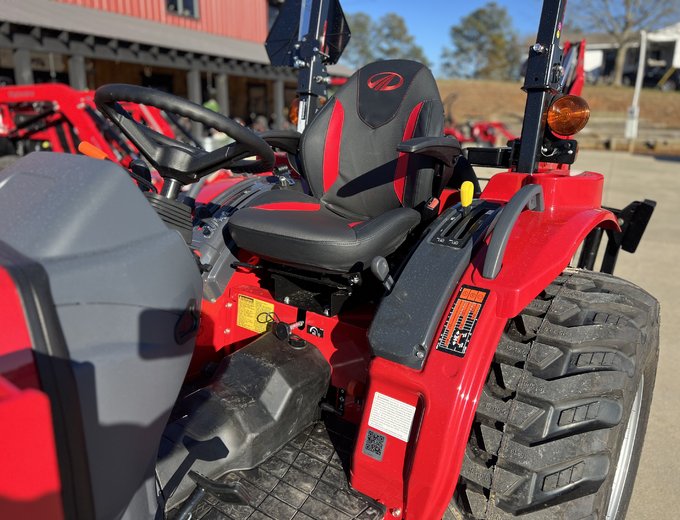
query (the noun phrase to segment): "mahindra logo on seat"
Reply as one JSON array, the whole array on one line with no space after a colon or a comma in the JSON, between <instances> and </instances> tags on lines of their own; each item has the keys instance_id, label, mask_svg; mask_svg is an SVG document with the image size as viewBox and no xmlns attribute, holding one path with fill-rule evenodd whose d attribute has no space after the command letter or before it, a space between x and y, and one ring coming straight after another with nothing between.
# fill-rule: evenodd
<instances>
[{"instance_id":1,"label":"mahindra logo on seat","mask_svg":"<svg viewBox=\"0 0 680 520\"><path fill-rule=\"evenodd\" d=\"M377 91L390 91L395 90L402 86L404 79L400 74L393 72L381 72L375 74L368 79L367 86L371 89Z\"/></svg>"}]
</instances>

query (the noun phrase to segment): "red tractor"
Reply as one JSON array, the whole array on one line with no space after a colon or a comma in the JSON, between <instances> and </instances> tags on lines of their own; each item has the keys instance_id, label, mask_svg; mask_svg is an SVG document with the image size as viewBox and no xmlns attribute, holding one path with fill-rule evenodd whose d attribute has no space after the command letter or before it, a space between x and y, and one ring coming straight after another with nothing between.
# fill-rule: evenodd
<instances>
[{"instance_id":1,"label":"red tractor","mask_svg":"<svg viewBox=\"0 0 680 520\"><path fill-rule=\"evenodd\" d=\"M4 327L0 345L0 461L0 517L36 519L400 519L623 518L629 501L648 418L658 354L659 303L641 288L611 275L619 250L635 251L655 204L637 201L621 211L601 207L603 176L590 172L571 175L565 166L574 163L578 143L571 138L588 120L583 100L561 94L561 29L565 0L545 0L537 40L529 52L526 111L521 137L507 147L462 149L457 140L443 135L444 113L434 77L424 65L408 60L380 61L361 68L318 110L316 104L326 65L337 59L349 35L337 1L285 3L271 34L290 34L279 53L268 44L273 63L299 65L302 130L257 135L225 117L166 93L120 84L99 88L94 102L165 179L161 193L141 192L118 164L74 155L34 152L0 173L0 297ZM132 101L176 113L231 135L235 142L210 153L150 131L121 107ZM191 208L177 199L181 189L220 167L259 172L272 171L275 147L293 155L297 173L247 176L210 202ZM473 171L476 164L501 168L481 191ZM592 270L603 235L608 237L601 273Z\"/></svg>"},{"instance_id":2,"label":"red tractor","mask_svg":"<svg viewBox=\"0 0 680 520\"><path fill-rule=\"evenodd\" d=\"M93 100L94 92L76 90L64 84L49 83L42 84L0 87L0 138L5 141L4 155L23 155L37 150L73 153L77 153L80 142L85 141L97 147L111 160L127 162L136 157L137 151L119 131L97 111ZM125 106L137 120L168 137L175 138L175 132L158 109L135 104Z\"/></svg>"},{"instance_id":3,"label":"red tractor","mask_svg":"<svg viewBox=\"0 0 680 520\"><path fill-rule=\"evenodd\" d=\"M80 151L100 158L105 157L126 167L139 156L138 149L112 123L102 116L95 106L93 91L79 91L63 84L43 84L0 87L0 168L11 164L19 157L35 151L50 151L76 154ZM163 112L157 108L135 103L122 103L124 107L136 121L171 139L179 139L197 146L203 145L184 128L179 120L172 114ZM201 195L201 200L213 197L232 184L231 173L219 169L193 190L196 197L202 187L206 190ZM161 178L153 173L153 185L161 185ZM83 142L93 146L80 147Z\"/></svg>"}]
</instances>

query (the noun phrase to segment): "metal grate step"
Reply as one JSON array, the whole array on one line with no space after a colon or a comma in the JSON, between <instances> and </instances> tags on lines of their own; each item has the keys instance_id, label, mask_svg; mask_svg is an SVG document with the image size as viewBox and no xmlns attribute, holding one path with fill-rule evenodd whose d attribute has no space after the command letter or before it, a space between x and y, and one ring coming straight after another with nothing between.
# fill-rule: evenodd
<instances>
[{"instance_id":1,"label":"metal grate step","mask_svg":"<svg viewBox=\"0 0 680 520\"><path fill-rule=\"evenodd\" d=\"M349 489L345 469L352 447L352 439L328 428L324 423L319 422L308 428L256 469L229 474L219 480L223 482L240 481L245 485L252 500L250 505L237 505L224 503L211 496L206 496L193 511L192 520L371 520L384 518L384 509L369 499Z\"/></svg>"}]
</instances>

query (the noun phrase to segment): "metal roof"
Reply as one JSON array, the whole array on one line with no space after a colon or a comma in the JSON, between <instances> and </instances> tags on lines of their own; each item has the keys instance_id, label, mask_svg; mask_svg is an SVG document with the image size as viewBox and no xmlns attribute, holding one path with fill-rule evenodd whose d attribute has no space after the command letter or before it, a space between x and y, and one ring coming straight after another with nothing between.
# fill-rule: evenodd
<instances>
[{"instance_id":1,"label":"metal roof","mask_svg":"<svg viewBox=\"0 0 680 520\"><path fill-rule=\"evenodd\" d=\"M149 45L171 48L258 63L268 64L268 60L263 44L214 35L109 12L46 0L0 0L0 20L20 24L86 34L113 39L119 39Z\"/></svg>"}]
</instances>

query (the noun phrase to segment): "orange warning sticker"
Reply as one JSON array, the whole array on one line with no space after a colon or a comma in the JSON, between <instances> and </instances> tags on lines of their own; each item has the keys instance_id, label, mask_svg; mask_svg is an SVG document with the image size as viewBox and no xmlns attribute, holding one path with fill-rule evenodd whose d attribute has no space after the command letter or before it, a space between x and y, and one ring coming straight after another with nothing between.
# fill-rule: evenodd
<instances>
[{"instance_id":1,"label":"orange warning sticker","mask_svg":"<svg viewBox=\"0 0 680 520\"><path fill-rule=\"evenodd\" d=\"M488 290L463 285L459 294L454 301L450 309L436 345L436 349L461 357L464 357L480 314L489 292Z\"/></svg>"}]
</instances>

